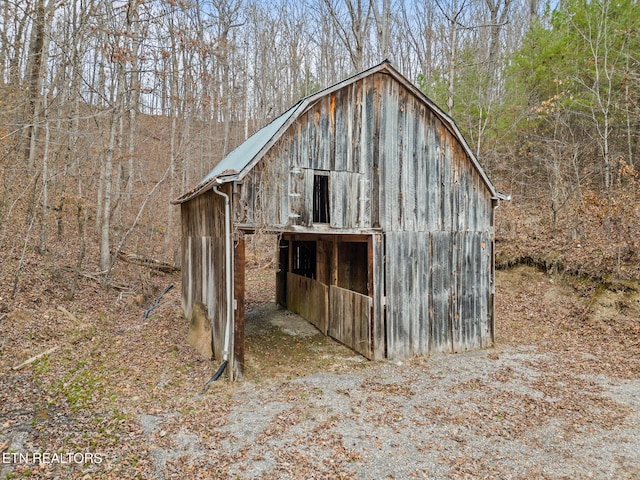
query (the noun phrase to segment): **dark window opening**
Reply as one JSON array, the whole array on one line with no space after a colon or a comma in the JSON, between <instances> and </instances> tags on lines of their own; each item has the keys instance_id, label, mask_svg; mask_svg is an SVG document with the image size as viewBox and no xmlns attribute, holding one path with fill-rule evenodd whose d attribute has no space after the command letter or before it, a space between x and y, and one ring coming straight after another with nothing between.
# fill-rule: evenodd
<instances>
[{"instance_id":1,"label":"dark window opening","mask_svg":"<svg viewBox=\"0 0 640 480\"><path fill-rule=\"evenodd\" d=\"M313 200L313 223L330 223L329 186L329 175L317 174L314 177Z\"/></svg>"},{"instance_id":2,"label":"dark window opening","mask_svg":"<svg viewBox=\"0 0 640 480\"><path fill-rule=\"evenodd\" d=\"M292 272L299 275L315 279L316 277L316 242L312 241L294 241L293 244Z\"/></svg>"},{"instance_id":3,"label":"dark window opening","mask_svg":"<svg viewBox=\"0 0 640 480\"><path fill-rule=\"evenodd\" d=\"M286 295L287 287L287 274L289 270L289 252L290 246L288 240L280 239L279 244L279 253L278 270L276 274L276 300L278 304L286 307L287 301Z\"/></svg>"},{"instance_id":4,"label":"dark window opening","mask_svg":"<svg viewBox=\"0 0 640 480\"><path fill-rule=\"evenodd\" d=\"M338 244L338 286L350 290L360 293L364 295L369 295L368 276L368 244L364 242L343 242Z\"/></svg>"}]
</instances>

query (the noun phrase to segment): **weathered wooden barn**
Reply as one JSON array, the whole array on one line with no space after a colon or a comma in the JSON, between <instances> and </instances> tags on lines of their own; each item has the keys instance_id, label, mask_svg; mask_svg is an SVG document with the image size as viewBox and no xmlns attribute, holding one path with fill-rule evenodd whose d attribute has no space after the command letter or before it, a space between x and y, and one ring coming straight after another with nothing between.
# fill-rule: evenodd
<instances>
[{"instance_id":1,"label":"weathered wooden barn","mask_svg":"<svg viewBox=\"0 0 640 480\"><path fill-rule=\"evenodd\" d=\"M276 297L279 303L309 320L320 330L370 359L402 359L438 352L455 352L492 346L494 338L494 208L503 196L496 190L451 118L387 62L383 63L307 97L253 135L215 166L199 185L174 201L181 205L182 232L183 307L186 318L192 318L198 305L211 323L212 351L217 358L228 357L233 377L241 374L244 348L244 234L259 231L276 233L280 248Z\"/></svg>"}]
</instances>

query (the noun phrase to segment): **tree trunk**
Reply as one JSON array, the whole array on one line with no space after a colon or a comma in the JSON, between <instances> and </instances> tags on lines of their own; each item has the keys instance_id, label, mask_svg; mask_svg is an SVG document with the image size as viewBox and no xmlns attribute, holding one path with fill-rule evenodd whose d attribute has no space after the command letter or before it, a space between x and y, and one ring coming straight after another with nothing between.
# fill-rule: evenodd
<instances>
[{"instance_id":1,"label":"tree trunk","mask_svg":"<svg viewBox=\"0 0 640 480\"><path fill-rule=\"evenodd\" d=\"M111 263L110 240L110 232L111 228L110 224L111 212L112 190L112 177L114 153L115 152L117 131L119 122L120 113L117 108L112 115L109 134L108 145L104 155L104 172L102 189L103 193L103 198L102 215L100 233L100 255L99 266L101 271L107 271L110 267Z\"/></svg>"},{"instance_id":2,"label":"tree trunk","mask_svg":"<svg viewBox=\"0 0 640 480\"><path fill-rule=\"evenodd\" d=\"M35 162L35 142L37 121L36 116L38 112L40 101L43 57L45 52L45 25L46 21L45 0L37 0L35 5L34 14L34 18L31 36L31 45L29 59L29 74L28 87L29 91L28 102L28 111L27 115L28 123L26 130L27 141L26 142L25 158L29 168L32 168Z\"/></svg>"},{"instance_id":3,"label":"tree trunk","mask_svg":"<svg viewBox=\"0 0 640 480\"><path fill-rule=\"evenodd\" d=\"M41 255L45 253L47 245L47 230L46 226L48 205L48 198L49 194L48 190L49 178L49 162L50 140L50 126L47 112L48 108L47 96L43 96L44 124L45 136L42 157L42 178L43 182L42 197L42 205L40 231L39 244L38 250Z\"/></svg>"}]
</instances>

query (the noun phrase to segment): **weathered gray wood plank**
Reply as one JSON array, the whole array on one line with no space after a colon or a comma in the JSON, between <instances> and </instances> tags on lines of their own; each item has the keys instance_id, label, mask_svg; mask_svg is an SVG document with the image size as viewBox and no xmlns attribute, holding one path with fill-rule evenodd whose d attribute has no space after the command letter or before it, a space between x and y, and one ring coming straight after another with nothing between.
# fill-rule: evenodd
<instances>
[{"instance_id":1,"label":"weathered gray wood plank","mask_svg":"<svg viewBox=\"0 0 640 480\"><path fill-rule=\"evenodd\" d=\"M385 235L386 260L387 332L387 349L391 358L403 358L416 355L425 355L429 353L431 332L430 315L430 301L429 288L430 266L429 234L425 232L393 232Z\"/></svg>"},{"instance_id":2,"label":"weathered gray wood plank","mask_svg":"<svg viewBox=\"0 0 640 480\"><path fill-rule=\"evenodd\" d=\"M328 286L312 279L289 272L287 274L287 308L292 312L297 313L318 328L322 333L327 334L328 322Z\"/></svg>"},{"instance_id":3,"label":"weathered gray wood plank","mask_svg":"<svg viewBox=\"0 0 640 480\"><path fill-rule=\"evenodd\" d=\"M372 358L378 360L385 358L386 345L385 334L384 280L384 270L385 266L384 249L384 238L382 234L374 234L372 240L372 282L373 291L371 294L373 301L373 317L371 322L373 347Z\"/></svg>"},{"instance_id":4,"label":"weathered gray wood plank","mask_svg":"<svg viewBox=\"0 0 640 480\"><path fill-rule=\"evenodd\" d=\"M364 295L332 285L329 292L331 315L330 314L328 334L369 359L372 359L370 322L371 318L372 298Z\"/></svg>"},{"instance_id":5,"label":"weathered gray wood plank","mask_svg":"<svg viewBox=\"0 0 640 480\"><path fill-rule=\"evenodd\" d=\"M451 233L447 232L432 232L431 237L431 284L430 295L431 303L430 312L432 329L431 340L433 351L442 352L447 352L451 350L451 298L453 282L452 274Z\"/></svg>"}]
</instances>

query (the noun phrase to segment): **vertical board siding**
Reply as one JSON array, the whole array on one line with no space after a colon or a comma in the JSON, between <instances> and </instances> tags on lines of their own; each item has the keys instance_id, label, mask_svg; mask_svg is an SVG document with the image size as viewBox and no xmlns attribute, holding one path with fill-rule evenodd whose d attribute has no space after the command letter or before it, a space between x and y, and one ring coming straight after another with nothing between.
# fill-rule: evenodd
<instances>
[{"instance_id":1,"label":"vertical board siding","mask_svg":"<svg viewBox=\"0 0 640 480\"><path fill-rule=\"evenodd\" d=\"M245 266L246 262L245 249L245 239L241 235L235 243L234 250L233 266L234 298L236 302L234 316L234 327L230 349L233 354L230 358L229 366L232 373L233 380L242 378L244 373L245 343L244 345L245 329Z\"/></svg>"},{"instance_id":2,"label":"vertical board siding","mask_svg":"<svg viewBox=\"0 0 640 480\"><path fill-rule=\"evenodd\" d=\"M430 288L429 293L430 301L431 349L435 352L446 352L451 351L452 346L451 331L452 327L451 323L452 275L452 234L448 232L432 232L431 237L431 257Z\"/></svg>"},{"instance_id":3,"label":"vertical board siding","mask_svg":"<svg viewBox=\"0 0 640 480\"><path fill-rule=\"evenodd\" d=\"M380 109L385 121L380 128L379 158L381 175L379 196L381 225L385 231L387 308L387 353L390 358L403 358L435 351L449 352L489 346L491 342L491 291L493 279L490 269L492 229L490 222L492 211L490 192L459 142L438 117L413 96L391 84L379 90L383 97Z\"/></svg>"},{"instance_id":4,"label":"vertical board siding","mask_svg":"<svg viewBox=\"0 0 640 480\"><path fill-rule=\"evenodd\" d=\"M425 355L429 353L431 342L430 313L430 297L429 293L431 261L430 235L424 232L417 232L416 239L416 247L415 260L416 264L414 292L413 297L418 300L415 305L417 322L413 329L415 333L416 340L414 344L415 351L414 355Z\"/></svg>"},{"instance_id":5,"label":"vertical board siding","mask_svg":"<svg viewBox=\"0 0 640 480\"><path fill-rule=\"evenodd\" d=\"M337 174L331 185L332 210L337 214L332 216L331 226L335 228L372 228L372 222L378 222L378 196L376 191L376 204L372 203L373 185L379 186L378 158L374 150L379 148L379 100L380 96L376 88L390 84L376 79L365 79L322 98L298 119L278 140L246 177L240 186L238 195L241 206L235 213L237 222L258 227L263 226L285 226L294 225L310 227L312 223L312 212L313 190L309 186L309 177L305 170L311 173L315 170L330 171Z\"/></svg>"},{"instance_id":6,"label":"vertical board siding","mask_svg":"<svg viewBox=\"0 0 640 480\"><path fill-rule=\"evenodd\" d=\"M347 171L359 172L361 163L361 150L362 120L362 106L361 101L362 81L352 85L350 89L350 98L347 107L349 121L347 134L349 139L348 154L349 153Z\"/></svg>"},{"instance_id":7,"label":"vertical board siding","mask_svg":"<svg viewBox=\"0 0 640 480\"><path fill-rule=\"evenodd\" d=\"M428 147L428 130L423 132L422 124L429 121L425 106L420 104L418 114L420 121L414 122L415 149L413 153L415 158L416 170L414 180L416 195L416 230L421 231L428 231L428 207L429 209L427 184L428 172L428 156L429 152Z\"/></svg>"},{"instance_id":8,"label":"vertical board siding","mask_svg":"<svg viewBox=\"0 0 640 480\"><path fill-rule=\"evenodd\" d=\"M410 233L394 233L385 234L386 248L387 288L387 329L388 355L392 358L405 358L411 355L409 331L411 323L416 323L420 320L414 318L412 310L413 303L420 300L410 298L412 294L413 277L407 277L408 270L414 264L408 256L413 248L410 244L413 237Z\"/></svg>"},{"instance_id":9,"label":"vertical board siding","mask_svg":"<svg viewBox=\"0 0 640 480\"><path fill-rule=\"evenodd\" d=\"M373 299L372 323L371 321L373 349L372 353L373 359L379 360L385 358L387 345L386 346L384 291L385 267L384 244L384 238L382 234L373 234L371 247L372 251L372 270L371 274L373 291L370 293Z\"/></svg>"},{"instance_id":10,"label":"vertical board siding","mask_svg":"<svg viewBox=\"0 0 640 480\"><path fill-rule=\"evenodd\" d=\"M289 272L287 275L287 308L291 311L300 315L319 329L322 333L327 334L328 328L328 317L329 287L315 280Z\"/></svg>"},{"instance_id":11,"label":"vertical board siding","mask_svg":"<svg viewBox=\"0 0 640 480\"><path fill-rule=\"evenodd\" d=\"M194 271L193 264L191 260L192 255L191 248L191 237L187 237L183 236L181 240L181 251L182 294L182 305L185 318L191 320L193 313L194 299L192 294L194 287Z\"/></svg>"},{"instance_id":12,"label":"vertical board siding","mask_svg":"<svg viewBox=\"0 0 640 480\"><path fill-rule=\"evenodd\" d=\"M345 91L340 90L334 94L336 106L334 110L335 120L335 132L334 139L335 145L333 170L347 170L348 144L349 146L347 113L345 110Z\"/></svg>"},{"instance_id":13,"label":"vertical board siding","mask_svg":"<svg viewBox=\"0 0 640 480\"><path fill-rule=\"evenodd\" d=\"M330 313L328 334L369 359L372 359L371 338L371 319L372 299L368 296L332 285L329 291L331 315Z\"/></svg>"},{"instance_id":14,"label":"vertical board siding","mask_svg":"<svg viewBox=\"0 0 640 480\"><path fill-rule=\"evenodd\" d=\"M383 99L380 109L380 115L384 115L385 121L380 130L380 149L379 158L382 175L380 197L380 211L385 212L382 216L382 227L387 231L477 231L485 229L489 218L485 209L490 192L464 150L452 133L434 113L430 111L416 98L392 84L382 91Z\"/></svg>"},{"instance_id":15,"label":"vertical board siding","mask_svg":"<svg viewBox=\"0 0 640 480\"><path fill-rule=\"evenodd\" d=\"M330 223L333 228L356 228L365 226L366 222L367 201L364 201L365 205L363 206L360 200L367 193L362 190L366 187L366 182L363 181L364 175L358 173L335 171L330 172L330 207L331 211L330 218Z\"/></svg>"},{"instance_id":16,"label":"vertical board siding","mask_svg":"<svg viewBox=\"0 0 640 480\"><path fill-rule=\"evenodd\" d=\"M385 231L397 231L401 229L401 217L402 213L399 207L401 206L400 191L398 181L398 173L401 169L401 161L398 157L398 152L399 142L397 128L398 130L399 117L397 93L398 87L395 83L391 83L388 87L388 93L385 99L385 141L381 148L383 153L381 161L384 165L384 173L383 187L385 191L385 220L382 226Z\"/></svg>"},{"instance_id":17,"label":"vertical board siding","mask_svg":"<svg viewBox=\"0 0 640 480\"><path fill-rule=\"evenodd\" d=\"M493 236L492 232L485 231L481 233L480 254L481 259L480 266L479 303L480 327L481 342L479 347L484 348L493 346L494 339L493 336L494 327L493 308L493 301L495 289L494 282L493 259L494 251Z\"/></svg>"},{"instance_id":18,"label":"vertical board siding","mask_svg":"<svg viewBox=\"0 0 640 480\"><path fill-rule=\"evenodd\" d=\"M480 334L480 324L482 315L479 295L480 281L480 259L479 254L481 239L478 235L461 232L454 235L454 265L456 273L454 288L456 301L453 306L453 351L458 352L479 347L481 343Z\"/></svg>"},{"instance_id":19,"label":"vertical board siding","mask_svg":"<svg viewBox=\"0 0 640 480\"><path fill-rule=\"evenodd\" d=\"M382 119L379 85L380 81L374 78L373 83L370 89L367 93L367 112L368 116L371 120L370 136L367 143L371 148L371 154L370 158L371 166L367 171L370 175L370 179L367 192L371 207L371 215L369 222L372 227L376 228L380 227L380 160L379 156L380 150L380 126Z\"/></svg>"},{"instance_id":20,"label":"vertical board siding","mask_svg":"<svg viewBox=\"0 0 640 480\"><path fill-rule=\"evenodd\" d=\"M452 139L450 134L445 134L444 139L445 147L443 151L444 154L442 159L443 163L441 167L441 178L440 182L441 186L441 219L442 225L441 229L445 231L451 231L453 223L452 214L451 197L453 193L453 189L451 183L451 175L453 162L455 161L455 155L452 147L454 140Z\"/></svg>"},{"instance_id":21,"label":"vertical board siding","mask_svg":"<svg viewBox=\"0 0 640 480\"><path fill-rule=\"evenodd\" d=\"M239 198L241 207L236 213L236 221L255 226L283 226L294 225L311 227L312 189L303 169L355 174L349 179L336 177L331 185L332 209L336 210L331 222L332 228L370 228L379 225L386 231L483 231L490 217L490 192L455 136L433 111L396 81L382 73L356 82L319 99L287 130L247 176L240 188Z\"/></svg>"},{"instance_id":22,"label":"vertical board siding","mask_svg":"<svg viewBox=\"0 0 640 480\"><path fill-rule=\"evenodd\" d=\"M386 248L387 308L387 331L388 353L391 358L404 358L416 355L425 355L429 353L431 333L429 311L430 307L429 282L431 260L429 234L422 232L392 232L385 235Z\"/></svg>"},{"instance_id":23,"label":"vertical board siding","mask_svg":"<svg viewBox=\"0 0 640 480\"><path fill-rule=\"evenodd\" d=\"M492 342L490 317L492 280L491 273L491 235L487 232L393 232L385 235L386 251L387 299L387 349L390 358L403 358L435 352L462 351L490 346Z\"/></svg>"},{"instance_id":24,"label":"vertical board siding","mask_svg":"<svg viewBox=\"0 0 640 480\"><path fill-rule=\"evenodd\" d=\"M205 305L208 318L212 325L212 342L214 358L221 358L224 345L224 331L226 326L225 259L224 199L212 192L208 192L182 205L181 210L182 225L183 307L186 318L190 320L193 313L193 307L197 302Z\"/></svg>"}]
</instances>

